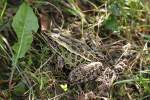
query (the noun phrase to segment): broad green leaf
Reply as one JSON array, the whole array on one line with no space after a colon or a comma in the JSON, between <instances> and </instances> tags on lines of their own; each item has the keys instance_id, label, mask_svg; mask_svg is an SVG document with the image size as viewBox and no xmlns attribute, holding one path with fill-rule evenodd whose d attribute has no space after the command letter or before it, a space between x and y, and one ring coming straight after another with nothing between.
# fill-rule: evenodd
<instances>
[{"instance_id":1,"label":"broad green leaf","mask_svg":"<svg viewBox=\"0 0 150 100\"><path fill-rule=\"evenodd\" d=\"M15 52L14 57L13 55L13 60L14 64L16 64L19 58L25 57L24 56L25 54L30 47L33 40L32 32L37 32L39 26L38 24L38 20L36 16L33 11L33 10L27 3L23 3L19 8L19 9L13 19L13 21L12 26L17 35L18 41L13 47L13 48Z\"/></svg>"}]
</instances>

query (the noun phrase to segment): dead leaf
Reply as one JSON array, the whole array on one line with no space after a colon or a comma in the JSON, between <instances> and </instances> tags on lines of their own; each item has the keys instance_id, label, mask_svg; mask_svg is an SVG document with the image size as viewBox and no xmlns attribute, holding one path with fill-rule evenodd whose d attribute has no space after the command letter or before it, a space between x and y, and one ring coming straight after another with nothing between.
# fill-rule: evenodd
<instances>
[{"instance_id":1,"label":"dead leaf","mask_svg":"<svg viewBox=\"0 0 150 100\"><path fill-rule=\"evenodd\" d=\"M49 30L50 26L50 22L47 15L45 14L40 13L39 15L40 19L41 31L44 31Z\"/></svg>"}]
</instances>

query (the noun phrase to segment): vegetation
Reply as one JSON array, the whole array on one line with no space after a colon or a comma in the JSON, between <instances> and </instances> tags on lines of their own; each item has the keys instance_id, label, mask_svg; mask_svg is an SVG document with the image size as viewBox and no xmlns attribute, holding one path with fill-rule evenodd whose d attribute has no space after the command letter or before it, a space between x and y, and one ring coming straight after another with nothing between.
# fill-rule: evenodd
<instances>
[{"instance_id":1,"label":"vegetation","mask_svg":"<svg viewBox=\"0 0 150 100\"><path fill-rule=\"evenodd\" d=\"M27 99L32 100L37 99L46 100L44 99L53 100L57 99L60 100L92 100L90 99L98 100L101 98L108 98L111 100L146 100L150 99L150 46L150 0L1 0L0 3L0 99L9 100L25 100ZM75 83L69 81L70 72L82 65L94 62L93 60L87 59L82 55L85 51L93 57L95 53L106 55L104 61L98 60L102 62L105 66L110 65L116 76L115 79L111 79L112 83L107 91L102 91L103 88L108 88L108 87L102 86L99 81L91 80L84 82ZM57 40L58 38L52 33L61 34L65 37L64 41ZM101 94L100 92L109 93L107 96ZM105 83L105 81L104 80L101 82ZM91 51L88 50L89 47ZM114 69L117 68L117 71ZM76 41L78 42L71 42Z\"/></svg>"}]
</instances>

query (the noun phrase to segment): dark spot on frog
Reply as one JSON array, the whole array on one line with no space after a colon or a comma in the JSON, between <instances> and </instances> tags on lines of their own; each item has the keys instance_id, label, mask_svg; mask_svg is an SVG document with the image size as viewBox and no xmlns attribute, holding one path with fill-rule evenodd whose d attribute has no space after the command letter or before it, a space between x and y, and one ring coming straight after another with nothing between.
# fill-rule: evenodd
<instances>
[{"instance_id":1,"label":"dark spot on frog","mask_svg":"<svg viewBox=\"0 0 150 100\"><path fill-rule=\"evenodd\" d=\"M77 56L77 60L80 60L81 58L78 54Z\"/></svg>"},{"instance_id":2,"label":"dark spot on frog","mask_svg":"<svg viewBox=\"0 0 150 100\"><path fill-rule=\"evenodd\" d=\"M65 57L68 58L69 54L67 53L65 53Z\"/></svg>"},{"instance_id":3,"label":"dark spot on frog","mask_svg":"<svg viewBox=\"0 0 150 100\"><path fill-rule=\"evenodd\" d=\"M73 50L77 50L77 48L76 47L72 45L71 47Z\"/></svg>"},{"instance_id":4,"label":"dark spot on frog","mask_svg":"<svg viewBox=\"0 0 150 100\"><path fill-rule=\"evenodd\" d=\"M91 61L92 60L94 59L93 55L89 54L91 55L88 55L88 57Z\"/></svg>"},{"instance_id":5,"label":"dark spot on frog","mask_svg":"<svg viewBox=\"0 0 150 100\"><path fill-rule=\"evenodd\" d=\"M83 53L84 51L84 49L82 48L80 48L80 52Z\"/></svg>"},{"instance_id":6,"label":"dark spot on frog","mask_svg":"<svg viewBox=\"0 0 150 100\"><path fill-rule=\"evenodd\" d=\"M75 63L75 58L72 58L71 62L72 60L72 63Z\"/></svg>"}]
</instances>

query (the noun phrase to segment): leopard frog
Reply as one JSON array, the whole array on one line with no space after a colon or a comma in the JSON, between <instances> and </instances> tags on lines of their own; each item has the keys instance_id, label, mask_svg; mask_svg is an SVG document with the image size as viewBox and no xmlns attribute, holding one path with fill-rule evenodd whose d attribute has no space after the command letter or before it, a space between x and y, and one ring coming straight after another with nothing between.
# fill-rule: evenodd
<instances>
[{"instance_id":1,"label":"leopard frog","mask_svg":"<svg viewBox=\"0 0 150 100\"><path fill-rule=\"evenodd\" d=\"M44 34L52 48L58 52L58 54L62 56L65 62L65 64L67 64L72 67L76 67L77 65L77 64L85 62L83 61L89 62L96 61L100 61L104 60L104 55L100 54L102 53L96 52L93 50L87 45L83 42L79 40L75 39L71 37L66 36L60 33L50 32L48 33L44 33Z\"/></svg>"}]
</instances>

